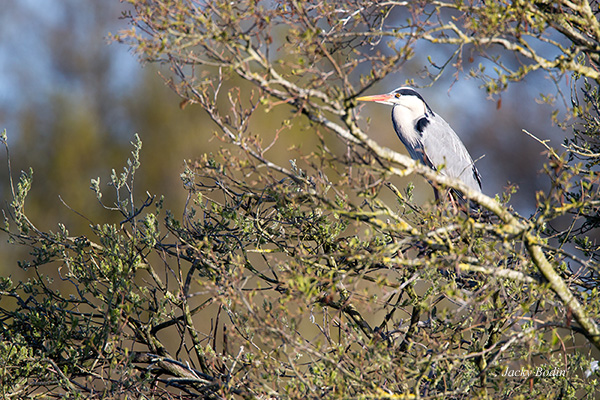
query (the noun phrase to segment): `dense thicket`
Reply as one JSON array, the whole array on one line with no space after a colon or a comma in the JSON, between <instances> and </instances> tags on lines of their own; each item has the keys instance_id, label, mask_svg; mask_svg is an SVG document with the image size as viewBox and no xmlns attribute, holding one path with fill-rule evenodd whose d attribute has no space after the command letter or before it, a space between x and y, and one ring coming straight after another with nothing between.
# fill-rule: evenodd
<instances>
[{"instance_id":1,"label":"dense thicket","mask_svg":"<svg viewBox=\"0 0 600 400\"><path fill-rule=\"evenodd\" d=\"M223 149L191 161L180 177L189 195L183 220L162 209L162 200L151 195L136 198L135 179L145 168L138 162L142 144L136 135L132 156L121 173L113 172L110 184L116 195L114 204L103 204L104 187L98 178L91 184L101 204L121 216L121 223L93 225L94 236L84 237L63 228L57 232L41 231L27 217L25 202L33 177L25 172L13 186L13 199L4 228L11 241L31 248L32 255L21 267L36 269L38 278L23 283L2 279L2 298L13 298L13 307L2 307L0 352L3 362L1 389L6 397L33 395L97 398L473 398L597 396L596 360L600 347L598 279L599 142L598 137L600 27L597 2L490 2L254 1L132 0L131 28L113 38L132 47L144 62L164 63L171 68L165 82L182 97L182 104L206 111ZM572 89L568 134L561 148L547 148L546 171L553 185L537 195L536 214L522 217L510 208L510 192L492 199L380 145L368 136L354 99L415 57L415 48L424 41L451 51L448 61L435 74L453 73L470 56L496 64L493 72L481 65L470 71L492 95L535 71L543 71L559 85L568 76ZM457 188L485 211L485 217L468 216L443 202L419 204L412 197L412 185L400 186L398 177L422 175L439 189ZM278 146L282 134L291 127L302 126L302 138L294 148ZM71 284L70 293L58 292L48 274ZM280 120L263 123L271 115Z\"/></svg>"}]
</instances>

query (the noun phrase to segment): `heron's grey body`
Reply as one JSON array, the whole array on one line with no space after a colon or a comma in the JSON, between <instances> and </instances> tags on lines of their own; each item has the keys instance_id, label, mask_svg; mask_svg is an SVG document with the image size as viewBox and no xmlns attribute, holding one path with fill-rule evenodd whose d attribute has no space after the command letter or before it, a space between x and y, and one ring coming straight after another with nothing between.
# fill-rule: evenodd
<instances>
[{"instance_id":1,"label":"heron's grey body","mask_svg":"<svg viewBox=\"0 0 600 400\"><path fill-rule=\"evenodd\" d=\"M431 109L420 95L413 88L401 87L388 94L362 97L356 100L374 101L393 106L392 111L392 120L396 133L407 149L412 158L450 177L458 178L472 190L481 191L481 179L470 155L461 140L445 120L435 113Z\"/></svg>"}]
</instances>

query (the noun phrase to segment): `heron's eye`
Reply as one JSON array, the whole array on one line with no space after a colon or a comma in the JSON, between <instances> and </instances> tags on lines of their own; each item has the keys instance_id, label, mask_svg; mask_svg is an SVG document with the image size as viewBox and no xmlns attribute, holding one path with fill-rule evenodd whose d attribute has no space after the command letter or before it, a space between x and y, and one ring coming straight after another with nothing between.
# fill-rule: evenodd
<instances>
[{"instance_id":1,"label":"heron's eye","mask_svg":"<svg viewBox=\"0 0 600 400\"><path fill-rule=\"evenodd\" d=\"M400 93L396 93L395 96L396 98L400 98L401 97Z\"/></svg>"}]
</instances>

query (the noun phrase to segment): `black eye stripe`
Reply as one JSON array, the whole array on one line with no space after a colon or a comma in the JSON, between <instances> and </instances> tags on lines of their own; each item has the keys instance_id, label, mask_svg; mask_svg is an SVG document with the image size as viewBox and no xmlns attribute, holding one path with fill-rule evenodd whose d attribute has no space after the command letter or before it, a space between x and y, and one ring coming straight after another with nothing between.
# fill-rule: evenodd
<instances>
[{"instance_id":1,"label":"black eye stripe","mask_svg":"<svg viewBox=\"0 0 600 400\"><path fill-rule=\"evenodd\" d=\"M395 89L394 93L396 97L405 96L414 96L418 98L425 103L425 101L421 95L413 89L411 88L400 88L396 90Z\"/></svg>"},{"instance_id":2,"label":"black eye stripe","mask_svg":"<svg viewBox=\"0 0 600 400\"><path fill-rule=\"evenodd\" d=\"M422 99L421 95L413 89L411 88L400 88L395 91L395 92L398 97L398 95L407 96L415 96L421 99Z\"/></svg>"},{"instance_id":3,"label":"black eye stripe","mask_svg":"<svg viewBox=\"0 0 600 400\"><path fill-rule=\"evenodd\" d=\"M402 96L412 96L416 97L422 101L425 105L426 109L426 114L433 115L432 111L424 99L418 92L411 88L407 87L401 87L392 92L396 98L398 98Z\"/></svg>"}]
</instances>

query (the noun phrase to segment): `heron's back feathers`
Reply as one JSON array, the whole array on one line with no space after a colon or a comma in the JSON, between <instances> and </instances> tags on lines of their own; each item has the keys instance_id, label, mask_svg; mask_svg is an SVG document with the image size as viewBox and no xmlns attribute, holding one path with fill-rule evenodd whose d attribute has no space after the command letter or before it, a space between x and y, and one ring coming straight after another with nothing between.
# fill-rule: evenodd
<instances>
[{"instance_id":1,"label":"heron's back feathers","mask_svg":"<svg viewBox=\"0 0 600 400\"><path fill-rule=\"evenodd\" d=\"M433 165L432 166L448 176L461 179L469 188L477 191L481 191L481 179L478 171L470 155L460 139L447 122L436 114L431 115L428 122L427 129L422 132L422 140L424 151L427 157Z\"/></svg>"}]
</instances>

